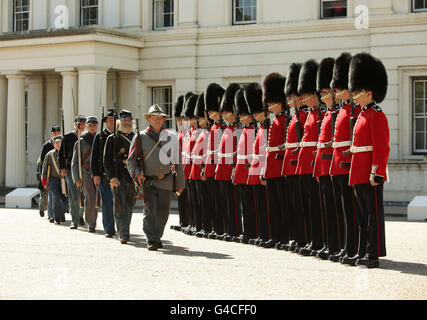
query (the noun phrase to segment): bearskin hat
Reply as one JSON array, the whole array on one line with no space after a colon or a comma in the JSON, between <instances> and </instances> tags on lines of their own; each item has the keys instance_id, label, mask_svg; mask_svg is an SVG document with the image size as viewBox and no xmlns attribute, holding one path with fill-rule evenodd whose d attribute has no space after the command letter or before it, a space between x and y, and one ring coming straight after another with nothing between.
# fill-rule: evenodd
<instances>
[{"instance_id":1,"label":"bearskin hat","mask_svg":"<svg viewBox=\"0 0 427 320\"><path fill-rule=\"evenodd\" d=\"M317 76L317 91L320 95L320 93L323 89L327 89L330 88L330 84L332 79L335 60L334 58L324 58L319 65Z\"/></svg>"},{"instance_id":2,"label":"bearskin hat","mask_svg":"<svg viewBox=\"0 0 427 320\"><path fill-rule=\"evenodd\" d=\"M230 112L234 113L235 94L241 87L239 84L235 83L231 83L226 89L222 99L221 106L220 110L222 111L220 112Z\"/></svg>"},{"instance_id":3,"label":"bearskin hat","mask_svg":"<svg viewBox=\"0 0 427 320\"><path fill-rule=\"evenodd\" d=\"M285 94L286 96L290 96L290 95L294 94L298 95L298 84L299 76L302 65L303 64L294 63L290 65L287 76L286 75Z\"/></svg>"},{"instance_id":4,"label":"bearskin hat","mask_svg":"<svg viewBox=\"0 0 427 320\"><path fill-rule=\"evenodd\" d=\"M386 96L388 84L388 76L384 64L377 58L367 53L363 52L354 56L350 62L349 75L349 91L362 90L372 91L374 100L378 103L382 102Z\"/></svg>"},{"instance_id":5,"label":"bearskin hat","mask_svg":"<svg viewBox=\"0 0 427 320\"><path fill-rule=\"evenodd\" d=\"M278 102L285 103L286 101L285 90L286 78L282 74L278 73L272 73L266 77L263 83L263 100L264 104L271 103L280 103Z\"/></svg>"},{"instance_id":6,"label":"bearskin hat","mask_svg":"<svg viewBox=\"0 0 427 320\"><path fill-rule=\"evenodd\" d=\"M181 95L175 100L173 109L174 111L174 117L181 117L182 112L184 103L184 95Z\"/></svg>"},{"instance_id":7,"label":"bearskin hat","mask_svg":"<svg viewBox=\"0 0 427 320\"><path fill-rule=\"evenodd\" d=\"M194 114L195 109L199 95L194 93L186 100L185 104L184 115L185 118L193 118L195 117Z\"/></svg>"},{"instance_id":8,"label":"bearskin hat","mask_svg":"<svg viewBox=\"0 0 427 320\"><path fill-rule=\"evenodd\" d=\"M235 95L235 102L236 110L238 115L250 114L249 107L248 109L248 105L246 102L244 94L244 89L242 88L238 90Z\"/></svg>"},{"instance_id":9,"label":"bearskin hat","mask_svg":"<svg viewBox=\"0 0 427 320\"><path fill-rule=\"evenodd\" d=\"M205 108L204 97L204 93L200 94L197 100L197 101L194 113L194 117L199 118L204 118L205 116Z\"/></svg>"},{"instance_id":10,"label":"bearskin hat","mask_svg":"<svg viewBox=\"0 0 427 320\"><path fill-rule=\"evenodd\" d=\"M333 76L330 85L331 88L335 90L336 88L339 89L348 89L349 66L352 58L352 54L345 52L340 55L335 61L333 72Z\"/></svg>"},{"instance_id":11,"label":"bearskin hat","mask_svg":"<svg viewBox=\"0 0 427 320\"><path fill-rule=\"evenodd\" d=\"M319 65L318 64L315 60L311 59L304 63L301 69L298 82L298 95L301 95L300 96L305 93L313 93L317 92L316 87L317 73Z\"/></svg>"},{"instance_id":12,"label":"bearskin hat","mask_svg":"<svg viewBox=\"0 0 427 320\"><path fill-rule=\"evenodd\" d=\"M209 84L205 92L205 109L207 112L210 111L215 111L219 112L220 110L221 100L224 94L225 90L223 87L215 83L210 83L212 84Z\"/></svg>"},{"instance_id":13,"label":"bearskin hat","mask_svg":"<svg viewBox=\"0 0 427 320\"><path fill-rule=\"evenodd\" d=\"M260 84L256 83L251 83L244 88L244 96L249 110L252 114L265 111L265 109L262 102L262 88Z\"/></svg>"}]
</instances>

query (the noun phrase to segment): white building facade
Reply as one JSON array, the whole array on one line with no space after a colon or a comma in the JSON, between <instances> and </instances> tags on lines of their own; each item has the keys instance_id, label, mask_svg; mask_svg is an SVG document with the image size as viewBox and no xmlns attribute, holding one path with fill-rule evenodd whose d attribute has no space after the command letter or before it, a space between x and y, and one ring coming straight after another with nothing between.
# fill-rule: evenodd
<instances>
[{"instance_id":1,"label":"white building facade","mask_svg":"<svg viewBox=\"0 0 427 320\"><path fill-rule=\"evenodd\" d=\"M244 83L261 82L271 71L286 74L290 63L338 56L345 51L355 53L366 51L378 56L388 69L389 85L386 100L380 105L389 119L391 151L389 165L391 180L385 187L385 201L408 202L416 195L427 194L427 38L427 0L210 0L0 0L0 185L15 187L36 184L35 164L42 145L52 124L60 124L62 109L64 115L66 132L71 130L75 113L101 116L101 105L110 108L116 102L120 108L131 110L139 119L152 103L160 103L170 114L172 104L176 97L189 91L202 92L210 82L216 82L225 86L232 82Z\"/></svg>"}]
</instances>

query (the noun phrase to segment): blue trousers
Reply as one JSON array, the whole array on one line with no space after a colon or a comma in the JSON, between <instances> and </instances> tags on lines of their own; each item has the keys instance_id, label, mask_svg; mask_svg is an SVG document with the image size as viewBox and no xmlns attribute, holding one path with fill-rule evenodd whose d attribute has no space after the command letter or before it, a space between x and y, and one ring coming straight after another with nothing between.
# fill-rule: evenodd
<instances>
[{"instance_id":1,"label":"blue trousers","mask_svg":"<svg viewBox=\"0 0 427 320\"><path fill-rule=\"evenodd\" d=\"M53 218L54 218L56 222L60 222L60 220L65 218L63 204L62 199L61 182L59 178L50 177L49 182L49 199L48 204L53 214Z\"/></svg>"},{"instance_id":2,"label":"blue trousers","mask_svg":"<svg viewBox=\"0 0 427 320\"><path fill-rule=\"evenodd\" d=\"M105 176L103 176L101 180L101 184L99 186L99 190L101 195L102 203L102 218L104 230L105 233L114 233L115 229L114 224L115 224L113 206L114 208L113 195L111 189L109 185Z\"/></svg>"}]
</instances>

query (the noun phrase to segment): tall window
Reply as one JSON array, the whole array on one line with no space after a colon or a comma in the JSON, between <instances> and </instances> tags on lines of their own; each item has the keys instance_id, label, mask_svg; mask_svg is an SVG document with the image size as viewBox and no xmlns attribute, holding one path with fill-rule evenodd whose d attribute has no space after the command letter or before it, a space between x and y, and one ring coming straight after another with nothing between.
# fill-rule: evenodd
<instances>
[{"instance_id":1,"label":"tall window","mask_svg":"<svg viewBox=\"0 0 427 320\"><path fill-rule=\"evenodd\" d=\"M335 1L337 0L321 0L320 5L321 19L347 17L347 1L345 0Z\"/></svg>"},{"instance_id":2,"label":"tall window","mask_svg":"<svg viewBox=\"0 0 427 320\"><path fill-rule=\"evenodd\" d=\"M157 104L161 107L164 112L170 116L170 119L166 120L165 125L166 128L172 128L172 87L153 87L152 90L152 105Z\"/></svg>"},{"instance_id":3,"label":"tall window","mask_svg":"<svg viewBox=\"0 0 427 320\"><path fill-rule=\"evenodd\" d=\"M163 29L172 28L174 24L174 0L153 0L153 30L159 30Z\"/></svg>"},{"instance_id":4,"label":"tall window","mask_svg":"<svg viewBox=\"0 0 427 320\"><path fill-rule=\"evenodd\" d=\"M413 106L413 112L414 118L413 129L414 153L427 153L427 78L422 79L413 79L413 95L414 99Z\"/></svg>"},{"instance_id":5,"label":"tall window","mask_svg":"<svg viewBox=\"0 0 427 320\"><path fill-rule=\"evenodd\" d=\"M14 4L13 10L14 14L13 16L14 20L14 31L17 32L25 31L29 30L29 16L30 4L30 0L14 0L13 4Z\"/></svg>"},{"instance_id":6,"label":"tall window","mask_svg":"<svg viewBox=\"0 0 427 320\"><path fill-rule=\"evenodd\" d=\"M247 24L256 23L257 19L257 1L255 0L233 0L233 24Z\"/></svg>"},{"instance_id":7,"label":"tall window","mask_svg":"<svg viewBox=\"0 0 427 320\"><path fill-rule=\"evenodd\" d=\"M90 25L94 25L98 24L98 0L80 0L80 25L83 26Z\"/></svg>"},{"instance_id":8,"label":"tall window","mask_svg":"<svg viewBox=\"0 0 427 320\"><path fill-rule=\"evenodd\" d=\"M427 0L412 0L412 9L414 12L427 11Z\"/></svg>"}]
</instances>

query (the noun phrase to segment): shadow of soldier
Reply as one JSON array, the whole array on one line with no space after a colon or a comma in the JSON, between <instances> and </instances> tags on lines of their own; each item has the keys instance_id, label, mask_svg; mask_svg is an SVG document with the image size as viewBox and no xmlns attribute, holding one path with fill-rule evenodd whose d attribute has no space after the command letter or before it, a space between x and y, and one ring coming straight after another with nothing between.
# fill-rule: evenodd
<instances>
[{"instance_id":1,"label":"shadow of soldier","mask_svg":"<svg viewBox=\"0 0 427 320\"><path fill-rule=\"evenodd\" d=\"M163 254L170 255L176 255L192 257L200 256L209 259L233 259L232 256L215 252L197 251L192 251L185 247L178 246L174 246L170 241L166 240L162 240L163 248L158 250L158 252ZM147 249L147 242L145 238L141 238L142 236L135 235L131 235L130 240L127 244L138 248L143 248Z\"/></svg>"},{"instance_id":2,"label":"shadow of soldier","mask_svg":"<svg viewBox=\"0 0 427 320\"><path fill-rule=\"evenodd\" d=\"M427 265L420 263L405 262L399 261L395 261L381 258L380 261L380 268L386 270L398 271L402 273L427 276Z\"/></svg>"}]
</instances>

